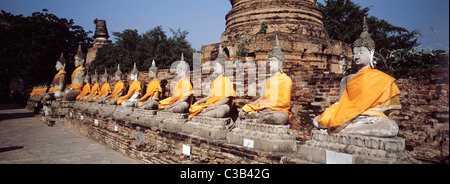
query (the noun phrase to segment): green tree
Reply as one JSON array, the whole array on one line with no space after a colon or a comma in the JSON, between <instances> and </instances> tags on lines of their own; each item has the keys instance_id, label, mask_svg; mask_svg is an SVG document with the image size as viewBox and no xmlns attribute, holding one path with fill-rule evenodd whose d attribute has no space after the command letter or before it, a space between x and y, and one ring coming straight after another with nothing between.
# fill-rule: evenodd
<instances>
[{"instance_id":1,"label":"green tree","mask_svg":"<svg viewBox=\"0 0 450 184\"><path fill-rule=\"evenodd\" d=\"M419 45L418 36L421 36L420 32L416 30L410 32L406 29L401 27L395 26L382 19L381 20L373 16L368 16L370 9L369 7L361 7L360 5L356 4L350 0L325 0L325 5L317 2L318 7L322 10L324 22L324 26L328 32L331 39L339 40L351 44L360 36L363 28L363 18L367 16L367 21L369 26L369 31L372 36L372 39L376 42L377 50L379 52L382 48L388 50L405 49L409 50Z\"/></svg>"},{"instance_id":2,"label":"green tree","mask_svg":"<svg viewBox=\"0 0 450 184\"><path fill-rule=\"evenodd\" d=\"M113 34L116 38L117 42L101 48L98 53L89 70L92 72L96 69L101 72L106 68L113 73L117 68L117 64L121 64L121 70L124 72L130 72L135 61L139 71L147 71L150 67L153 60L157 63L158 68L163 69L171 68L170 67L172 63L179 60L182 52L184 53L185 59L192 66L192 55L195 51L186 39L189 32L187 31L176 30L169 29L172 34L172 37L168 37L164 31L162 26L158 26L140 35L137 30L125 30L122 32L114 32Z\"/></svg>"},{"instance_id":3,"label":"green tree","mask_svg":"<svg viewBox=\"0 0 450 184\"><path fill-rule=\"evenodd\" d=\"M14 15L2 10L0 16L0 90L1 96L7 95L9 91L9 82L14 78L21 78L24 80L25 88L33 86L35 84L50 83L56 73L55 64L62 51L67 61L66 68L67 73L71 73L74 69L74 56L80 43L85 50L90 46L92 39L88 37L89 32L86 32L81 26L75 25L72 19L68 20L64 18L60 18L44 9L42 12L34 12L31 16L25 17L22 15Z\"/></svg>"}]
</instances>

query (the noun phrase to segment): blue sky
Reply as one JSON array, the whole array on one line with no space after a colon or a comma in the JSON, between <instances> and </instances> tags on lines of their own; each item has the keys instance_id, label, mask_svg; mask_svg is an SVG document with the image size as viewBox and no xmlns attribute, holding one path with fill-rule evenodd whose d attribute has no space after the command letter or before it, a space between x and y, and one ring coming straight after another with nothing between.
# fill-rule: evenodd
<instances>
[{"instance_id":1,"label":"blue sky","mask_svg":"<svg viewBox=\"0 0 450 184\"><path fill-rule=\"evenodd\" d=\"M175 29L188 30L190 33L187 38L192 44L193 48L200 50L200 46L220 42L220 37L225 29L225 16L231 8L229 0L126 0L31 0L0 0L0 9L16 14L22 14L27 17L33 12L40 11L45 8L51 13L56 15L61 18L73 19L76 24L81 26L86 30L94 31L95 27L93 21L95 18L106 19L109 33L120 32L126 29L137 29L139 33L143 33L161 24L168 35L169 33L169 28ZM354 0L354 2L359 4L364 7L371 7L369 14L388 21L394 25L404 27L411 31L418 30L424 35L420 40L423 48L444 49L449 51L449 0ZM434 35L430 28L430 27L434 29Z\"/></svg>"}]
</instances>

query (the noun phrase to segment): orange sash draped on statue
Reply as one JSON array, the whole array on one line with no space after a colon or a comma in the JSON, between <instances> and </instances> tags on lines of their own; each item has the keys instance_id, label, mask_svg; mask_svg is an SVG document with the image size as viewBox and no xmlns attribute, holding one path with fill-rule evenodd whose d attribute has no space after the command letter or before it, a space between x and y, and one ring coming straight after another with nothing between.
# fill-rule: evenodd
<instances>
[{"instance_id":1,"label":"orange sash draped on statue","mask_svg":"<svg viewBox=\"0 0 450 184\"><path fill-rule=\"evenodd\" d=\"M127 95L120 97L117 103L119 105L121 104L130 98L134 95L138 93L140 94L142 89L141 87L141 83L138 81L133 81L131 84L129 89Z\"/></svg>"},{"instance_id":2,"label":"orange sash draped on statue","mask_svg":"<svg viewBox=\"0 0 450 184\"><path fill-rule=\"evenodd\" d=\"M219 76L211 85L211 97L204 103L192 105L188 112L190 112L189 119L190 120L204 109L209 106L217 103L228 97L233 97L230 101L229 105L231 106L235 103L234 102L236 95L233 85L229 78L228 78L224 76Z\"/></svg>"},{"instance_id":3,"label":"orange sash draped on statue","mask_svg":"<svg viewBox=\"0 0 450 184\"><path fill-rule=\"evenodd\" d=\"M151 98L152 97L160 99L162 94L162 89L160 84L160 80L159 80L155 78L148 84L146 93L142 98L137 101L139 106L141 103L145 102ZM157 96L155 96L156 91L157 92L159 92L159 95Z\"/></svg>"},{"instance_id":4,"label":"orange sash draped on statue","mask_svg":"<svg viewBox=\"0 0 450 184\"><path fill-rule=\"evenodd\" d=\"M88 83L83 87L82 91L76 98L77 101L82 97L90 93L91 90L90 83Z\"/></svg>"},{"instance_id":5,"label":"orange sash draped on statue","mask_svg":"<svg viewBox=\"0 0 450 184\"><path fill-rule=\"evenodd\" d=\"M111 97L106 100L109 100L117 99L116 95L117 96L120 92L125 92L125 86L123 81L120 81L115 84L113 92L111 93Z\"/></svg>"},{"instance_id":6,"label":"orange sash draped on statue","mask_svg":"<svg viewBox=\"0 0 450 184\"><path fill-rule=\"evenodd\" d=\"M55 75L55 76L52 82L52 86L49 90L48 92L61 92L61 89L57 89L54 87L60 84L60 83L64 81L64 77L66 73L66 71L62 71L64 70L60 71Z\"/></svg>"},{"instance_id":7,"label":"orange sash draped on statue","mask_svg":"<svg viewBox=\"0 0 450 184\"><path fill-rule=\"evenodd\" d=\"M71 82L72 84L67 88L69 89L73 88L73 89L78 91L81 92L82 92L82 88L83 86L79 84L74 84L73 82L75 77L78 72L85 69L85 68L81 66L77 68L76 68L72 74L71 77Z\"/></svg>"},{"instance_id":8,"label":"orange sash draped on statue","mask_svg":"<svg viewBox=\"0 0 450 184\"><path fill-rule=\"evenodd\" d=\"M193 94L193 88L189 80L185 78L183 78L179 80L175 86L174 92L174 96L167 98L161 101L160 100L159 109L162 110L164 109L171 104L176 102L181 99L185 98L185 97Z\"/></svg>"},{"instance_id":9,"label":"orange sash draped on statue","mask_svg":"<svg viewBox=\"0 0 450 184\"><path fill-rule=\"evenodd\" d=\"M106 83L102 85L100 92L97 96L95 96L93 100L96 100L105 96L106 96L111 93L111 91L110 84L108 83Z\"/></svg>"},{"instance_id":10,"label":"orange sash draped on statue","mask_svg":"<svg viewBox=\"0 0 450 184\"><path fill-rule=\"evenodd\" d=\"M263 101L254 105L247 104L241 109L245 112L249 113L250 115L256 111L262 111L267 109L271 109L275 111L281 111L286 112L289 116L289 122L291 119L292 114L290 111L291 106L291 102L292 80L284 73L278 72L266 82Z\"/></svg>"},{"instance_id":11,"label":"orange sash draped on statue","mask_svg":"<svg viewBox=\"0 0 450 184\"><path fill-rule=\"evenodd\" d=\"M97 95L100 91L100 87L99 83L95 83L91 90L89 95L84 98L83 101L85 101L85 102L91 98L92 96Z\"/></svg>"},{"instance_id":12,"label":"orange sash draped on statue","mask_svg":"<svg viewBox=\"0 0 450 184\"><path fill-rule=\"evenodd\" d=\"M364 115L371 116L388 118L385 114L379 110L384 109L397 109L401 106L398 96L399 98L400 91L395 83L396 79L378 70L369 67L359 72L348 81L345 91L338 104L335 104L326 109L326 110L323 114L319 116L318 121L321 126L329 129L337 127L347 122L360 115Z\"/></svg>"}]
</instances>

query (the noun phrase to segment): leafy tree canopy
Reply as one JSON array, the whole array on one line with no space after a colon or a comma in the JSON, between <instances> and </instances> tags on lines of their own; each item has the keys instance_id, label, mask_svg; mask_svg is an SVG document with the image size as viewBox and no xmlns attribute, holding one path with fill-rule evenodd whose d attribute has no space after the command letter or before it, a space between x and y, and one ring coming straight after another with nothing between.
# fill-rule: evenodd
<instances>
[{"instance_id":1,"label":"leafy tree canopy","mask_svg":"<svg viewBox=\"0 0 450 184\"><path fill-rule=\"evenodd\" d=\"M26 88L37 84L50 83L56 73L55 66L56 61L63 51L65 58L68 62L66 65L66 72L71 73L74 69L74 60L73 56L76 54L79 43L85 51L90 45L92 39L88 37L89 32L86 32L81 26L75 25L72 19L68 20L64 18L60 18L44 9L40 12L34 12L31 16L25 17L22 15L14 15L2 10L0 14L0 87L1 95L7 94L9 89L9 81L15 78L22 78Z\"/></svg>"},{"instance_id":2,"label":"leafy tree canopy","mask_svg":"<svg viewBox=\"0 0 450 184\"><path fill-rule=\"evenodd\" d=\"M192 54L196 51L191 48L191 44L185 39L189 33L188 31L175 30L169 29L172 34L172 37L168 37L164 31L162 26L158 26L140 35L136 29L132 30L128 29L121 32L113 32L113 34L116 38L116 42L102 47L97 53L96 57L89 70L90 73L97 69L97 71L102 71L106 68L108 69L108 73L114 73L117 69L117 64L120 64L122 72L126 73L132 70L134 62L136 62L139 71L148 71L154 59L159 69L168 69L173 62L180 60L181 53L184 53L185 59L192 67Z\"/></svg>"}]
</instances>

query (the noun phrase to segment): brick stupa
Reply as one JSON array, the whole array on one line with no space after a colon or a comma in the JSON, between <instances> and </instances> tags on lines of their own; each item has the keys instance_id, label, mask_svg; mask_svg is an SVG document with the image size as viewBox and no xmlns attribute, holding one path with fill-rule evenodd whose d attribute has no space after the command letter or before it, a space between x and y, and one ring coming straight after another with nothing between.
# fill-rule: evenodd
<instances>
[{"instance_id":1,"label":"brick stupa","mask_svg":"<svg viewBox=\"0 0 450 184\"><path fill-rule=\"evenodd\" d=\"M334 73L342 73L342 64L351 62L352 51L350 45L339 41L330 40L328 34L323 25L323 17L321 11L316 5L314 0L230 0L232 7L231 11L226 15L226 29L222 35L221 39L221 43L207 45L202 48L202 62L211 61L215 59L218 55L219 45L221 45L229 60L234 61L265 61L275 42L275 36L278 35L280 46L286 57L286 65L290 62L299 63L308 68L315 65L319 69L324 69ZM262 28L264 23L267 25L267 29Z\"/></svg>"}]
</instances>

